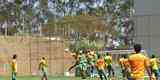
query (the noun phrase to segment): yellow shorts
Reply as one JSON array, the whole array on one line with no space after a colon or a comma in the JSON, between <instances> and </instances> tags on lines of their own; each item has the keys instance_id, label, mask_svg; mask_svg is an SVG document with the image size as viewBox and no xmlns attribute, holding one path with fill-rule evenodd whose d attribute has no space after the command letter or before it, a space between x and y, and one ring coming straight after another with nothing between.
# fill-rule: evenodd
<instances>
[{"instance_id":1,"label":"yellow shorts","mask_svg":"<svg viewBox=\"0 0 160 80\"><path fill-rule=\"evenodd\" d=\"M131 74L131 78L134 80L144 80L144 74Z\"/></svg>"}]
</instances>

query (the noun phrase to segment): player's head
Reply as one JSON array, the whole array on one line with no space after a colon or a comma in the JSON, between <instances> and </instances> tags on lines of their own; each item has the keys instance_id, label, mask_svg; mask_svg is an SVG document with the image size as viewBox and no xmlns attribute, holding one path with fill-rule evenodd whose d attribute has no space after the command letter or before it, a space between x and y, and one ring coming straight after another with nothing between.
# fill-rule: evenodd
<instances>
[{"instance_id":1,"label":"player's head","mask_svg":"<svg viewBox=\"0 0 160 80\"><path fill-rule=\"evenodd\" d=\"M106 52L106 56L109 56L109 54L110 53Z\"/></svg>"},{"instance_id":2,"label":"player's head","mask_svg":"<svg viewBox=\"0 0 160 80\"><path fill-rule=\"evenodd\" d=\"M128 56L126 55L124 55L124 58L128 58Z\"/></svg>"},{"instance_id":3,"label":"player's head","mask_svg":"<svg viewBox=\"0 0 160 80\"><path fill-rule=\"evenodd\" d=\"M100 53L98 56L98 59L102 58L102 55Z\"/></svg>"},{"instance_id":4,"label":"player's head","mask_svg":"<svg viewBox=\"0 0 160 80\"><path fill-rule=\"evenodd\" d=\"M156 58L156 55L154 54L152 54L151 58Z\"/></svg>"},{"instance_id":5,"label":"player's head","mask_svg":"<svg viewBox=\"0 0 160 80\"><path fill-rule=\"evenodd\" d=\"M89 53L91 50L90 49L86 49L86 53Z\"/></svg>"},{"instance_id":6,"label":"player's head","mask_svg":"<svg viewBox=\"0 0 160 80\"><path fill-rule=\"evenodd\" d=\"M15 53L12 58L15 59L17 58L17 55Z\"/></svg>"},{"instance_id":7,"label":"player's head","mask_svg":"<svg viewBox=\"0 0 160 80\"><path fill-rule=\"evenodd\" d=\"M43 57L41 58L44 60L47 58Z\"/></svg>"},{"instance_id":8,"label":"player's head","mask_svg":"<svg viewBox=\"0 0 160 80\"><path fill-rule=\"evenodd\" d=\"M135 44L134 47L135 52L137 53L141 52L141 44Z\"/></svg>"},{"instance_id":9,"label":"player's head","mask_svg":"<svg viewBox=\"0 0 160 80\"><path fill-rule=\"evenodd\" d=\"M127 58L127 55L122 55L123 58Z\"/></svg>"}]
</instances>

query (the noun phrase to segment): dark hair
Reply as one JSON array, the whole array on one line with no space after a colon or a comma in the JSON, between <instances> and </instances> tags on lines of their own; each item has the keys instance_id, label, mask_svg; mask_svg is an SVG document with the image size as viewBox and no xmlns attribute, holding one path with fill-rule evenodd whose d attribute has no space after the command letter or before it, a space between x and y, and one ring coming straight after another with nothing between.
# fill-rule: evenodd
<instances>
[{"instance_id":1,"label":"dark hair","mask_svg":"<svg viewBox=\"0 0 160 80\"><path fill-rule=\"evenodd\" d=\"M17 58L17 55L15 53L12 58L15 59Z\"/></svg>"},{"instance_id":2,"label":"dark hair","mask_svg":"<svg viewBox=\"0 0 160 80\"><path fill-rule=\"evenodd\" d=\"M128 56L124 54L125 55L122 55L123 58L127 58Z\"/></svg>"},{"instance_id":3,"label":"dark hair","mask_svg":"<svg viewBox=\"0 0 160 80\"><path fill-rule=\"evenodd\" d=\"M106 52L107 57L109 54L109 52Z\"/></svg>"},{"instance_id":4,"label":"dark hair","mask_svg":"<svg viewBox=\"0 0 160 80\"><path fill-rule=\"evenodd\" d=\"M153 54L152 54L151 58L155 58L157 56Z\"/></svg>"},{"instance_id":5,"label":"dark hair","mask_svg":"<svg viewBox=\"0 0 160 80\"><path fill-rule=\"evenodd\" d=\"M42 57L43 60L45 60L45 57Z\"/></svg>"},{"instance_id":6,"label":"dark hair","mask_svg":"<svg viewBox=\"0 0 160 80\"><path fill-rule=\"evenodd\" d=\"M103 56L101 54L98 54L98 59L99 59Z\"/></svg>"},{"instance_id":7,"label":"dark hair","mask_svg":"<svg viewBox=\"0 0 160 80\"><path fill-rule=\"evenodd\" d=\"M141 44L135 44L134 47L135 52L138 53L141 51Z\"/></svg>"}]
</instances>

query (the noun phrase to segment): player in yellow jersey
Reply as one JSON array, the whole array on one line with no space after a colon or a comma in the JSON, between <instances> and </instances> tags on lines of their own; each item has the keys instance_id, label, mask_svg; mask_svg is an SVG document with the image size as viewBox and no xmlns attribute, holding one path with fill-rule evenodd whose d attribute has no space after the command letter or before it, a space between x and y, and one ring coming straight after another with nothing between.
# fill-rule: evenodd
<instances>
[{"instance_id":1,"label":"player in yellow jersey","mask_svg":"<svg viewBox=\"0 0 160 80\"><path fill-rule=\"evenodd\" d=\"M104 70L105 66L105 62L103 57L101 56L103 55L99 55L98 58L98 60L96 62L96 67L101 80L103 80L103 78L104 76L105 80L107 80L107 78L105 74L105 68Z\"/></svg>"},{"instance_id":2,"label":"player in yellow jersey","mask_svg":"<svg viewBox=\"0 0 160 80\"><path fill-rule=\"evenodd\" d=\"M127 55L123 55L121 59L120 57L119 64L121 67L122 72L123 76L123 80L124 78L125 80L130 78L130 74L128 69L129 65Z\"/></svg>"},{"instance_id":3,"label":"player in yellow jersey","mask_svg":"<svg viewBox=\"0 0 160 80\"><path fill-rule=\"evenodd\" d=\"M42 72L42 76L41 80L45 80L43 79L48 80L47 73L47 71L48 67L47 62L45 57L41 57L43 58L40 60L39 66L39 70L43 71Z\"/></svg>"},{"instance_id":4,"label":"player in yellow jersey","mask_svg":"<svg viewBox=\"0 0 160 80\"><path fill-rule=\"evenodd\" d=\"M111 77L111 74L114 78L114 72L112 64L112 56L108 54L110 53L106 53L106 56L104 58L105 62L108 72L108 77L112 78Z\"/></svg>"},{"instance_id":5,"label":"player in yellow jersey","mask_svg":"<svg viewBox=\"0 0 160 80\"><path fill-rule=\"evenodd\" d=\"M158 64L159 62L155 55L152 55L152 58L150 60L150 64L152 76L153 76L157 79L155 80L158 80Z\"/></svg>"},{"instance_id":6,"label":"player in yellow jersey","mask_svg":"<svg viewBox=\"0 0 160 80\"><path fill-rule=\"evenodd\" d=\"M12 80L16 80L17 70L17 60L16 62L17 55L15 53L12 58L11 66L12 72Z\"/></svg>"},{"instance_id":7,"label":"player in yellow jersey","mask_svg":"<svg viewBox=\"0 0 160 80\"><path fill-rule=\"evenodd\" d=\"M141 53L141 45L139 44L138 44L134 45L134 47L135 53L131 54L128 59L129 65L130 65L131 75L131 79L134 80L144 80L145 72L145 68L147 70L150 80L151 80L151 75L149 66L149 62L148 58Z\"/></svg>"}]
</instances>

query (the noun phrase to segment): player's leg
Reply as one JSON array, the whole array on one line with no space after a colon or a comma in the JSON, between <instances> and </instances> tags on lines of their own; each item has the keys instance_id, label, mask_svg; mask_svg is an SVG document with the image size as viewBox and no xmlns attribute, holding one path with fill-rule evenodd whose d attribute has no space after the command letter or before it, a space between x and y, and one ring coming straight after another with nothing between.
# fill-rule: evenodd
<instances>
[{"instance_id":1,"label":"player's leg","mask_svg":"<svg viewBox=\"0 0 160 80\"><path fill-rule=\"evenodd\" d=\"M126 76L127 80L133 80L131 78L131 74L127 69L126 72Z\"/></svg>"},{"instance_id":2,"label":"player's leg","mask_svg":"<svg viewBox=\"0 0 160 80\"><path fill-rule=\"evenodd\" d=\"M112 76L115 76L115 74L112 64L111 66L110 69L111 67Z\"/></svg>"},{"instance_id":3,"label":"player's leg","mask_svg":"<svg viewBox=\"0 0 160 80\"><path fill-rule=\"evenodd\" d=\"M86 79L86 72L83 70L81 70L81 75L82 79Z\"/></svg>"},{"instance_id":4,"label":"player's leg","mask_svg":"<svg viewBox=\"0 0 160 80\"><path fill-rule=\"evenodd\" d=\"M16 80L16 72L12 72L12 80Z\"/></svg>"},{"instance_id":5,"label":"player's leg","mask_svg":"<svg viewBox=\"0 0 160 80\"><path fill-rule=\"evenodd\" d=\"M111 77L111 66L109 64L107 67L108 73L108 77Z\"/></svg>"},{"instance_id":6,"label":"player's leg","mask_svg":"<svg viewBox=\"0 0 160 80\"><path fill-rule=\"evenodd\" d=\"M69 71L71 71L75 66L76 68L77 63L75 63L75 64L71 66L68 70Z\"/></svg>"},{"instance_id":7,"label":"player's leg","mask_svg":"<svg viewBox=\"0 0 160 80\"><path fill-rule=\"evenodd\" d=\"M98 74L101 80L103 80L103 75L102 70L97 70L98 72Z\"/></svg>"},{"instance_id":8,"label":"player's leg","mask_svg":"<svg viewBox=\"0 0 160 80\"><path fill-rule=\"evenodd\" d=\"M90 74L91 72L91 77L94 77L94 67L95 66L91 65L91 69Z\"/></svg>"},{"instance_id":9,"label":"player's leg","mask_svg":"<svg viewBox=\"0 0 160 80\"><path fill-rule=\"evenodd\" d=\"M41 73L42 73L42 75L41 80L44 80L45 78L44 74L45 76L45 71L43 69Z\"/></svg>"},{"instance_id":10,"label":"player's leg","mask_svg":"<svg viewBox=\"0 0 160 80\"><path fill-rule=\"evenodd\" d=\"M89 65L86 70L86 75L90 77L92 77L91 69L91 65Z\"/></svg>"},{"instance_id":11,"label":"player's leg","mask_svg":"<svg viewBox=\"0 0 160 80\"><path fill-rule=\"evenodd\" d=\"M108 65L107 69L108 67L108 77L110 78L114 78L114 70L112 66L113 65Z\"/></svg>"},{"instance_id":12,"label":"player's leg","mask_svg":"<svg viewBox=\"0 0 160 80\"><path fill-rule=\"evenodd\" d=\"M41 80L44 80L44 76L42 74Z\"/></svg>"},{"instance_id":13,"label":"player's leg","mask_svg":"<svg viewBox=\"0 0 160 80\"><path fill-rule=\"evenodd\" d=\"M48 77L46 71L44 74L44 79L47 80L48 80Z\"/></svg>"},{"instance_id":14,"label":"player's leg","mask_svg":"<svg viewBox=\"0 0 160 80\"><path fill-rule=\"evenodd\" d=\"M81 75L82 79L86 79L86 70L87 70L85 65L80 66L82 67L81 70Z\"/></svg>"},{"instance_id":15,"label":"player's leg","mask_svg":"<svg viewBox=\"0 0 160 80\"><path fill-rule=\"evenodd\" d=\"M153 70L155 78L157 79L155 80L158 80L158 70Z\"/></svg>"},{"instance_id":16,"label":"player's leg","mask_svg":"<svg viewBox=\"0 0 160 80\"><path fill-rule=\"evenodd\" d=\"M125 79L126 75L125 73L125 69L122 69L121 73L122 72L123 79Z\"/></svg>"},{"instance_id":17,"label":"player's leg","mask_svg":"<svg viewBox=\"0 0 160 80\"><path fill-rule=\"evenodd\" d=\"M104 76L105 80L107 80L107 77L104 70L102 70L102 75Z\"/></svg>"},{"instance_id":18,"label":"player's leg","mask_svg":"<svg viewBox=\"0 0 160 80\"><path fill-rule=\"evenodd\" d=\"M43 70L43 78L44 80L48 80L47 72L47 68Z\"/></svg>"},{"instance_id":19,"label":"player's leg","mask_svg":"<svg viewBox=\"0 0 160 80\"><path fill-rule=\"evenodd\" d=\"M160 68L158 68L158 77L160 77Z\"/></svg>"},{"instance_id":20,"label":"player's leg","mask_svg":"<svg viewBox=\"0 0 160 80\"><path fill-rule=\"evenodd\" d=\"M153 80L156 80L156 74L155 70L151 68L151 75Z\"/></svg>"}]
</instances>

